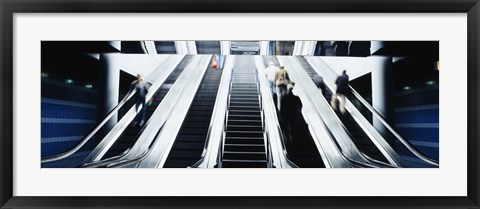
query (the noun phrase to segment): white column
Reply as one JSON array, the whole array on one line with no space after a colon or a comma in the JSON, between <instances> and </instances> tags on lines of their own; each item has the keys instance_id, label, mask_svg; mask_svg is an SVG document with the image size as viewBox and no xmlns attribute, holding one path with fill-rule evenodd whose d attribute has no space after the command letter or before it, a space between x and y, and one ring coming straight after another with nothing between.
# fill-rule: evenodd
<instances>
[{"instance_id":1,"label":"white column","mask_svg":"<svg viewBox=\"0 0 480 209\"><path fill-rule=\"evenodd\" d=\"M154 41L141 41L140 43L142 46L142 48L146 54L157 54L157 53Z\"/></svg>"},{"instance_id":2,"label":"white column","mask_svg":"<svg viewBox=\"0 0 480 209\"><path fill-rule=\"evenodd\" d=\"M293 55L314 55L316 45L317 41L295 41Z\"/></svg>"},{"instance_id":3,"label":"white column","mask_svg":"<svg viewBox=\"0 0 480 209\"><path fill-rule=\"evenodd\" d=\"M293 53L293 55L301 55L301 53L303 46L303 41L295 41Z\"/></svg>"},{"instance_id":4,"label":"white column","mask_svg":"<svg viewBox=\"0 0 480 209\"><path fill-rule=\"evenodd\" d=\"M305 53L301 55L305 55L310 56L314 55L314 54L316 47L317 41L306 41L307 46L305 47L304 48Z\"/></svg>"},{"instance_id":5,"label":"white column","mask_svg":"<svg viewBox=\"0 0 480 209\"><path fill-rule=\"evenodd\" d=\"M221 49L221 54L224 55L230 55L230 41L220 41Z\"/></svg>"},{"instance_id":6,"label":"white column","mask_svg":"<svg viewBox=\"0 0 480 209\"><path fill-rule=\"evenodd\" d=\"M371 75L372 85L372 105L375 110L391 125L393 114L393 67L392 58L387 56L372 56L371 59L373 59L373 66ZM385 134L387 131L380 121L375 119L374 116L373 124L376 129L381 133Z\"/></svg>"},{"instance_id":7,"label":"white column","mask_svg":"<svg viewBox=\"0 0 480 209\"><path fill-rule=\"evenodd\" d=\"M269 47L269 41L260 41L260 55L268 55Z\"/></svg>"},{"instance_id":8,"label":"white column","mask_svg":"<svg viewBox=\"0 0 480 209\"><path fill-rule=\"evenodd\" d=\"M174 41L176 50L177 55L178 54L188 54L188 49L187 42L185 41Z\"/></svg>"},{"instance_id":9,"label":"white column","mask_svg":"<svg viewBox=\"0 0 480 209\"><path fill-rule=\"evenodd\" d=\"M100 68L99 72L98 93L98 119L101 120L118 104L119 94L120 66L120 53L104 53L100 55ZM117 116L116 114L105 124L106 130L110 130L116 124L117 120Z\"/></svg>"},{"instance_id":10,"label":"white column","mask_svg":"<svg viewBox=\"0 0 480 209\"><path fill-rule=\"evenodd\" d=\"M187 42L187 46L188 54L198 54L197 51L196 45L195 41L185 41Z\"/></svg>"}]
</instances>

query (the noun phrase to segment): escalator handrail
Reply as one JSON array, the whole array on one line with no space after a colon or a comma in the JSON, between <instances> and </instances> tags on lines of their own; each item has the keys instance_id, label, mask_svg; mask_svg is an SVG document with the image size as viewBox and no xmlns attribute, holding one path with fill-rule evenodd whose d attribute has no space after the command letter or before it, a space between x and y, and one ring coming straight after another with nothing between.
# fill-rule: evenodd
<instances>
[{"instance_id":1,"label":"escalator handrail","mask_svg":"<svg viewBox=\"0 0 480 209\"><path fill-rule=\"evenodd\" d=\"M334 135L331 131L326 125L325 121L323 119L319 120L321 121L327 133L330 137L334 143L335 146L333 146L338 152L343 160L350 164L351 165L353 164L360 167L372 168L376 168L379 166L376 166L368 164L354 160L347 156L344 152L344 151L336 139ZM313 108L313 110L318 114L316 115L320 115L320 114L316 108ZM326 100L324 97L323 99L326 101ZM310 100L310 97L307 98ZM309 120L308 118L305 119Z\"/></svg>"},{"instance_id":2,"label":"escalator handrail","mask_svg":"<svg viewBox=\"0 0 480 209\"><path fill-rule=\"evenodd\" d=\"M354 164L363 166L364 167L377 167L362 162L358 162L358 161L352 159L346 155L334 135L328 127L326 123L322 117L320 117L321 114L319 113L317 108L313 108L313 109L319 117L325 129L330 136L331 140L334 142L335 146L334 146L337 150L342 158L344 160L350 164ZM305 93L305 94L309 102L313 105L312 100L309 94ZM357 148L356 149L360 154L361 157L365 158L365 160L369 162L372 162L368 159L363 156L361 151ZM341 122L338 118L339 117L335 117L335 118L339 124L340 124L345 128ZM329 104L324 97L321 97L321 100L325 101L327 105L328 104ZM330 108L327 108L331 111L334 111ZM352 145L356 147L355 143ZM304 90L303 88L300 89ZM372 163L376 164L375 162Z\"/></svg>"},{"instance_id":3,"label":"escalator handrail","mask_svg":"<svg viewBox=\"0 0 480 209\"><path fill-rule=\"evenodd\" d=\"M66 158L70 156L76 152L84 146L102 127L114 116L121 107L135 95L137 89L133 89L131 93L124 98L121 102L117 104L97 126L86 136L81 139L75 146L67 151L64 152L56 155L44 158L41 161L41 163L46 163L61 160ZM148 75L145 80L149 80L155 73L156 72L155 70ZM172 56L169 56L163 63L169 62L172 58Z\"/></svg>"},{"instance_id":4,"label":"escalator handrail","mask_svg":"<svg viewBox=\"0 0 480 209\"><path fill-rule=\"evenodd\" d=\"M163 124L164 125L163 123L160 128L158 130L154 138L150 143L147 150L146 150L140 155L132 159L125 160L121 160L114 162L109 162L111 163L106 166L108 168L115 168L128 166L142 161L142 160L146 159L151 152L152 148L156 141L158 136L163 128Z\"/></svg>"},{"instance_id":5,"label":"escalator handrail","mask_svg":"<svg viewBox=\"0 0 480 209\"><path fill-rule=\"evenodd\" d=\"M254 60L254 65L256 84L257 92L259 92L258 97L259 103L259 107L261 111L261 117L262 129L264 137L265 149L267 165L268 169L273 167L273 158L271 146L270 139L267 134L268 132L265 127L266 122L265 117L263 101L263 97L260 88L261 85L259 76L258 69L255 65L255 61Z\"/></svg>"},{"instance_id":6,"label":"escalator handrail","mask_svg":"<svg viewBox=\"0 0 480 209\"><path fill-rule=\"evenodd\" d=\"M113 116L127 101L131 99L136 92L134 89L126 99L121 101L114 109L107 114L107 115L93 130L72 148L67 151L64 152L56 155L44 158L41 161L41 163L46 163L61 160L66 158L78 151L80 149L95 135Z\"/></svg>"},{"instance_id":7,"label":"escalator handrail","mask_svg":"<svg viewBox=\"0 0 480 209\"><path fill-rule=\"evenodd\" d=\"M360 155L362 157L367 161L373 164L380 166L393 168L397 168L400 166L392 165L393 164L383 162L375 159L366 154L361 150L360 150L356 144L355 142L354 145L358 151L358 152ZM337 117L339 116L335 116L335 119L339 124L345 131L348 136L352 139L354 138L353 136L342 121ZM341 146L338 143L336 139L334 139L335 143L340 147L340 150L342 150ZM363 164L352 159L349 159L350 160L361 164ZM327 103L328 105L328 101L325 99L327 98L322 97ZM336 137L333 137L333 133L331 133L333 138L334 138ZM334 112L333 109L330 109L330 110ZM329 132L330 134L330 129ZM342 153L343 155L343 150Z\"/></svg>"},{"instance_id":8,"label":"escalator handrail","mask_svg":"<svg viewBox=\"0 0 480 209\"><path fill-rule=\"evenodd\" d=\"M113 162L107 165L108 169L113 167L115 168L128 166L133 164L138 163L144 160L152 153L153 147L159 139L160 138L159 136L163 129L166 123L165 122L160 125L160 126L153 137L153 139L149 144L147 148L142 154L131 159L123 160L119 160L115 162ZM181 89L181 91L179 95L182 95L187 88L190 87L191 82L186 82L184 86ZM193 75L196 70L192 70L189 75L187 81L190 81L191 78L194 77ZM169 118L173 117L173 111L169 111L167 115L167 119L164 120L168 121ZM147 123L151 121L149 119L149 121ZM175 101L178 101L178 97L177 100ZM146 124L145 127L147 126Z\"/></svg>"},{"instance_id":9,"label":"escalator handrail","mask_svg":"<svg viewBox=\"0 0 480 209\"><path fill-rule=\"evenodd\" d=\"M197 168L204 162L209 151L210 142L210 138L212 134L212 132L213 126L215 122L214 120L217 116L219 110L218 108L220 105L220 99L223 95L220 94L221 88L220 83L217 94L217 95L212 113L211 121L209 127L206 137L206 141L202 152L201 158L195 163L191 166L189 167L193 168ZM224 138L225 133L224 133L226 121L228 117L228 112L229 106L228 108L230 97L230 92L232 83L233 75L233 69L232 67L230 74L228 85L229 85L227 98L227 108L224 113L224 120L226 120L222 123L223 127L222 134ZM224 61L225 64L227 58L225 56ZM226 71L225 70L225 65L224 65L222 70Z\"/></svg>"},{"instance_id":10,"label":"escalator handrail","mask_svg":"<svg viewBox=\"0 0 480 209\"><path fill-rule=\"evenodd\" d=\"M270 99L265 99L267 100L266 104L263 101L264 96L261 96L262 112L262 118L265 118L265 105L268 105L271 109L275 110L273 113L275 117L276 118L271 118L265 119L263 125L262 123L263 130L264 128L265 136L267 137L268 145L266 146L270 146L270 136L269 138L270 133L268 129L264 127L269 124L271 123L269 122L273 123L274 129L278 132L280 139L280 143L282 151L282 155L284 155L285 161L290 167L294 168L298 168L298 166L290 160L288 153L286 149L285 141L285 137L281 128L278 122L278 116L276 111L276 108L274 104L273 99L270 95ZM264 75L262 75L262 79L258 77L259 81L259 86L265 85L269 85L264 83L265 79ZM259 75L258 72L258 67L256 67L257 74ZM262 94L259 88L259 90L260 94L258 95L263 95ZM264 66L263 69L265 69ZM267 123L268 120L268 124Z\"/></svg>"},{"instance_id":11,"label":"escalator handrail","mask_svg":"<svg viewBox=\"0 0 480 209\"><path fill-rule=\"evenodd\" d=\"M349 84L349 89L350 89L354 97L360 101L374 116L378 118L385 127L401 141L407 148L410 151L416 156L422 160L427 163L438 167L439 166L438 161L437 161L426 156L415 148L415 147L411 145L411 143L406 140L391 127L386 121L369 103L350 85ZM366 156L364 153L360 153L365 157ZM331 68L329 69L333 71Z\"/></svg>"},{"instance_id":12,"label":"escalator handrail","mask_svg":"<svg viewBox=\"0 0 480 209\"><path fill-rule=\"evenodd\" d=\"M125 156L130 152L131 148L129 148L123 152L119 155L108 158L104 160L88 163L86 163L80 166L82 168L95 168L103 166L107 166L106 165L115 161Z\"/></svg>"},{"instance_id":13,"label":"escalator handrail","mask_svg":"<svg viewBox=\"0 0 480 209\"><path fill-rule=\"evenodd\" d=\"M406 146L409 151L410 151L416 156L426 162L430 164L438 167L439 166L439 162L425 155L416 149L411 143L406 140L392 128L380 114L362 97L353 87L349 85L349 87L352 93L364 106L368 108L369 111L373 113L377 119L379 119L384 126L396 137Z\"/></svg>"},{"instance_id":14,"label":"escalator handrail","mask_svg":"<svg viewBox=\"0 0 480 209\"><path fill-rule=\"evenodd\" d=\"M353 145L356 149L357 150L359 155L365 160L370 163L385 167L397 168L400 166L389 164L391 163L386 163L375 159L369 156L359 149L356 143L353 143ZM336 114L332 108L328 108L333 114L335 116L334 119L340 126L351 139L353 139L354 138L350 132L340 119ZM324 84L330 89L333 89L326 83ZM335 142L339 147L340 145L337 141L335 137ZM325 97L321 97L328 103L326 104L329 104L329 101L326 101L326 99Z\"/></svg>"}]
</instances>

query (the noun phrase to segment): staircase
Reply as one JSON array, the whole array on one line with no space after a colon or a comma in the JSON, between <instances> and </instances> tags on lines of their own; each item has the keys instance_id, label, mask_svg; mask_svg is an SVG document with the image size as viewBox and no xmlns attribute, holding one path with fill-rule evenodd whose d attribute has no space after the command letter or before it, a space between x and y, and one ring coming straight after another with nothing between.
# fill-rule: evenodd
<instances>
[{"instance_id":1,"label":"staircase","mask_svg":"<svg viewBox=\"0 0 480 209\"><path fill-rule=\"evenodd\" d=\"M233 79L231 84L230 97L228 107L228 113L226 133L225 135L221 167L226 168L264 168L268 167L264 137L263 126L259 96L259 91L253 57L248 55L241 55L236 58L234 69Z\"/></svg>"}]
</instances>

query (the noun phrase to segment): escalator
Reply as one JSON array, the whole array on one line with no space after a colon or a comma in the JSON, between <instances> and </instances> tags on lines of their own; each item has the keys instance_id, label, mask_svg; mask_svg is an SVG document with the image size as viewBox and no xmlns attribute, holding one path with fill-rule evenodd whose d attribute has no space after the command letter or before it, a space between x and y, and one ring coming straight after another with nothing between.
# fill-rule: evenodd
<instances>
[{"instance_id":1,"label":"escalator","mask_svg":"<svg viewBox=\"0 0 480 209\"><path fill-rule=\"evenodd\" d=\"M158 106L160 104L172 85L190 62L193 56L191 55L186 55L171 74L168 77L162 85L152 97L152 103L147 109L145 121L148 121L150 117ZM132 147L146 126L145 124L143 127L136 126L132 126L135 120L132 120L127 128L123 132L112 146L106 153L102 159L106 159L115 156L119 155L129 148ZM137 115L142 113L140 111Z\"/></svg>"},{"instance_id":2,"label":"escalator","mask_svg":"<svg viewBox=\"0 0 480 209\"><path fill-rule=\"evenodd\" d=\"M375 145L370 138L354 119L348 111L344 114L340 113L340 111L335 111L336 114L349 134L350 134L352 140L355 144L360 150L362 152L368 156L374 159L382 162L389 163L388 161L378 148ZM297 59L303 68L308 74L312 80L317 73L310 65L305 58L301 56L296 56ZM326 85L326 92L322 92L326 100L330 103L332 95L333 95L333 91Z\"/></svg>"},{"instance_id":3,"label":"escalator","mask_svg":"<svg viewBox=\"0 0 480 209\"><path fill-rule=\"evenodd\" d=\"M264 168L268 167L263 128L263 123L261 113L258 84L253 57L248 55L239 55L236 59L228 106L228 115L222 156L221 167L226 168Z\"/></svg>"},{"instance_id":4,"label":"escalator","mask_svg":"<svg viewBox=\"0 0 480 209\"><path fill-rule=\"evenodd\" d=\"M291 143L286 143L288 147L286 147L289 159L301 168L325 168L325 165L317 148L308 128L308 125L303 121L305 121L302 116L303 123L302 123L301 127L296 127L299 134L293 138ZM265 67L268 67L269 63L272 62L277 66L279 66L278 59L274 56L263 56ZM279 118L279 122L282 127L282 130L286 130L285 129L286 124ZM273 98L276 105L276 94L271 98ZM283 135L285 136L289 134L284 131Z\"/></svg>"},{"instance_id":5,"label":"escalator","mask_svg":"<svg viewBox=\"0 0 480 209\"><path fill-rule=\"evenodd\" d=\"M189 110L174 143L167 159L163 167L166 168L183 168L191 166L200 159L206 140L218 90L223 71L218 69L209 67L206 72L196 93ZM212 66L212 60L209 65Z\"/></svg>"}]
</instances>

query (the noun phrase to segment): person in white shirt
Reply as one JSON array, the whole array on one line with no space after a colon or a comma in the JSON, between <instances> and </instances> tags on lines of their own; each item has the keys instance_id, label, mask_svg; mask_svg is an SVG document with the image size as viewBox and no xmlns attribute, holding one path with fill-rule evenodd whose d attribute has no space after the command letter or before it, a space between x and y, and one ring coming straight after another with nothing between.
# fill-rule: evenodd
<instances>
[{"instance_id":1,"label":"person in white shirt","mask_svg":"<svg viewBox=\"0 0 480 209\"><path fill-rule=\"evenodd\" d=\"M265 74L267 78L269 85L269 87L271 91L272 96L276 93L275 88L277 87L274 85L275 75L278 70L277 66L275 66L273 62L270 62L269 65L270 66L265 69Z\"/></svg>"}]
</instances>

